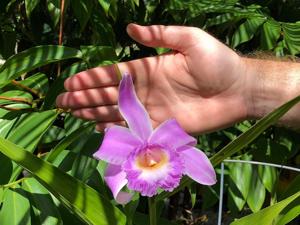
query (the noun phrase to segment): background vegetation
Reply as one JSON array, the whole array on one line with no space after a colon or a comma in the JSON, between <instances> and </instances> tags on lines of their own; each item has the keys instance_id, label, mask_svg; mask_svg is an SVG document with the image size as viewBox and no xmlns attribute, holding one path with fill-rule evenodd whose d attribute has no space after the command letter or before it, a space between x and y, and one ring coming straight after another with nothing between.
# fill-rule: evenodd
<instances>
[{"instance_id":1,"label":"background vegetation","mask_svg":"<svg viewBox=\"0 0 300 225\"><path fill-rule=\"evenodd\" d=\"M263 0L259 1L245 0L190 0L186 1L174 0L159 1L155 0L64 0L1 0L0 5L0 93L0 193L0 224L6 225L23 224L148 224L146 200L137 195L131 203L124 207L116 206L109 191L103 183L103 174L104 164L92 158L92 154L101 143L102 134L93 131L93 123L74 118L69 114L55 108L55 97L63 91L63 81L74 73L94 67L163 53L165 49L158 48L154 49L139 45L128 37L125 30L127 24L131 22L142 24L190 25L199 27L206 30L242 54L262 52L294 61L300 53L300 0ZM235 224L299 224L300 204L299 194L300 184L300 176L294 173L267 167L236 163L232 164L225 163L224 224L229 224L236 218L252 213L257 216ZM233 159L251 160L300 167L299 147L300 143L299 133L275 127L264 130L270 125L285 111L299 100L295 100L253 128L254 121L246 121L228 129L199 137L199 148L204 149L216 166L229 155ZM175 194L161 193L158 197L160 224L178 223L183 224L216 224L219 184L212 187L203 187L184 179L180 191ZM237 143L230 142L238 138ZM267 210L259 211L268 206ZM269 219L262 222L262 218Z\"/></svg>"}]
</instances>

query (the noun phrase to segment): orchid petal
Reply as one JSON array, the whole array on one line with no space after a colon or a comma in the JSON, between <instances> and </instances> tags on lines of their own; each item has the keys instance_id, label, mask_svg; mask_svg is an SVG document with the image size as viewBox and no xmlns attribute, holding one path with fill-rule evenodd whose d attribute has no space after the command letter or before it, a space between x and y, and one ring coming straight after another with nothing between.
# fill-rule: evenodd
<instances>
[{"instance_id":1,"label":"orchid petal","mask_svg":"<svg viewBox=\"0 0 300 225\"><path fill-rule=\"evenodd\" d=\"M127 184L126 173L122 171L122 170L121 166L112 164L108 164L108 166L105 172L104 179L107 185L110 189L116 201L120 204L124 204L128 203L131 199L133 195L133 194L125 192L122 192L121 189Z\"/></svg>"},{"instance_id":2,"label":"orchid petal","mask_svg":"<svg viewBox=\"0 0 300 225\"><path fill-rule=\"evenodd\" d=\"M184 173L197 182L201 184L208 185L212 185L216 183L216 174L212 165L206 155L201 151L196 148L188 146L187 147L179 153L183 157L185 169Z\"/></svg>"},{"instance_id":3,"label":"orchid petal","mask_svg":"<svg viewBox=\"0 0 300 225\"><path fill-rule=\"evenodd\" d=\"M175 119L171 119L166 121L156 128L152 134L149 139L149 143L152 144L157 144L163 146L167 146L174 149L187 145L192 145L193 147L196 143L196 139L193 137L189 135L183 130Z\"/></svg>"},{"instance_id":4,"label":"orchid petal","mask_svg":"<svg viewBox=\"0 0 300 225\"><path fill-rule=\"evenodd\" d=\"M120 112L126 121L131 131L142 139L146 141L152 132L152 128L149 115L137 97L135 92L133 82L131 76L127 73L125 73L122 78L119 89L119 108Z\"/></svg>"},{"instance_id":5,"label":"orchid petal","mask_svg":"<svg viewBox=\"0 0 300 225\"><path fill-rule=\"evenodd\" d=\"M102 143L99 149L93 156L98 159L104 160L107 162L115 164L120 165L124 162L130 153L138 146L142 144L142 142L139 138L134 136L130 131L129 129L119 126L114 126L107 129Z\"/></svg>"}]
</instances>

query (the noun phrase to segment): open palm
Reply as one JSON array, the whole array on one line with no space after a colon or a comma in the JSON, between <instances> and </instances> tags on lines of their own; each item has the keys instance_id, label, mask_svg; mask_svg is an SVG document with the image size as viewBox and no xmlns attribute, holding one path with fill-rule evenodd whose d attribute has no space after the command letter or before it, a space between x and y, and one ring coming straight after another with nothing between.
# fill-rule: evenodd
<instances>
[{"instance_id":1,"label":"open palm","mask_svg":"<svg viewBox=\"0 0 300 225\"><path fill-rule=\"evenodd\" d=\"M156 47L166 47L174 50L163 55L119 63L118 66L122 72L129 72L133 77L136 90L138 96L145 106L155 126L169 118L176 118L183 128L190 133L206 132L224 127L243 119L247 116L247 78L243 75L244 65L242 59L234 52L205 32L197 28L173 26L150 26L146 27L130 24L127 29L130 36L137 41L147 46ZM75 116L86 119L97 120L97 129L101 130L112 124L125 124L117 108L118 88L118 80L113 66L94 68L77 74L65 81L65 87L68 92L61 94L57 99L57 107L70 108Z\"/></svg>"}]
</instances>

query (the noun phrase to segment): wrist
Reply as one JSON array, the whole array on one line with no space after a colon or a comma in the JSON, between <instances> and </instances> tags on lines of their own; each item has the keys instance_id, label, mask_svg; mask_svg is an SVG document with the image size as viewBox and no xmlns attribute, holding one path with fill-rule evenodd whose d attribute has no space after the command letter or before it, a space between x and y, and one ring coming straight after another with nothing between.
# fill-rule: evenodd
<instances>
[{"instance_id":1,"label":"wrist","mask_svg":"<svg viewBox=\"0 0 300 225\"><path fill-rule=\"evenodd\" d=\"M247 90L248 94L247 103L247 115L248 119L258 119L266 115L276 108L300 94L300 64L298 63L277 61L256 59L247 58L243 58L245 66L245 71L247 82ZM300 114L300 106L296 106L285 115L280 121L284 123L289 127L291 123L300 122L300 119L295 119L296 115L298 118Z\"/></svg>"}]
</instances>

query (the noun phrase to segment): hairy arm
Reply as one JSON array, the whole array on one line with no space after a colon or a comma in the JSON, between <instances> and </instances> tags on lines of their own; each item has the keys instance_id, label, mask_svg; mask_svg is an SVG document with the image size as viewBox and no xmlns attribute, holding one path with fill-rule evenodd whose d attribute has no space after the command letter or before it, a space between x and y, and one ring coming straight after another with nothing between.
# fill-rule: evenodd
<instances>
[{"instance_id":1,"label":"hairy arm","mask_svg":"<svg viewBox=\"0 0 300 225\"><path fill-rule=\"evenodd\" d=\"M300 63L294 62L264 59L242 58L246 66L246 76L250 83L249 87L250 97L248 105L248 119L258 119L269 113L276 108L300 94ZM300 128L300 106L299 104L295 106L280 120L279 124L292 128Z\"/></svg>"}]
</instances>

